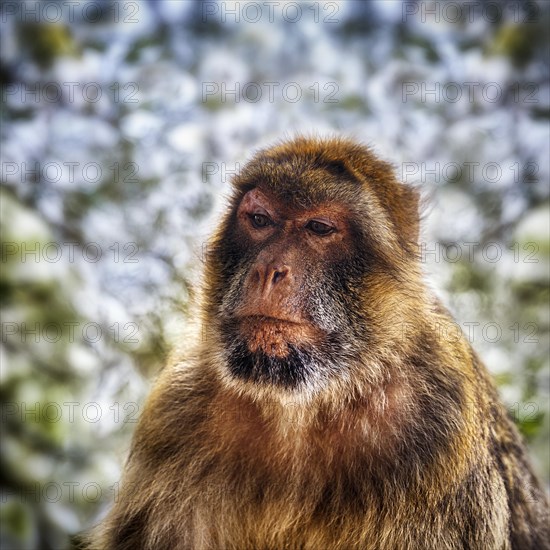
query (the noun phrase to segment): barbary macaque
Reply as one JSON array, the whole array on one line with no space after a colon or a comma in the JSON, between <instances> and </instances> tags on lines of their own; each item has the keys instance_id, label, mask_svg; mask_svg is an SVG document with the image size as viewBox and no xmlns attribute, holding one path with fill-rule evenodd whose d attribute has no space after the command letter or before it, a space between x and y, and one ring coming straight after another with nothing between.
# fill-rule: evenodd
<instances>
[{"instance_id":1,"label":"barbary macaque","mask_svg":"<svg viewBox=\"0 0 550 550\"><path fill-rule=\"evenodd\" d=\"M135 434L118 501L93 536L93 548L113 550L220 549L503 550L550 549L548 499L531 469L522 439L501 402L487 372L466 338L443 338L433 327L456 327L452 318L424 282L418 250L419 230L419 191L397 181L390 165L376 157L368 147L343 138L323 139L300 137L259 152L234 179L231 203L209 244L200 309L203 338L186 355L164 369L146 405Z\"/></svg>"}]
</instances>

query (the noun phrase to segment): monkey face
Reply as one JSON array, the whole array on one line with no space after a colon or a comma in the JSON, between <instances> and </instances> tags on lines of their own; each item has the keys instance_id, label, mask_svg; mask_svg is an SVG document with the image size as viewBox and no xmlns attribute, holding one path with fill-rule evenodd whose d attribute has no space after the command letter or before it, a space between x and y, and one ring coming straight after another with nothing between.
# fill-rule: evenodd
<instances>
[{"instance_id":1,"label":"monkey face","mask_svg":"<svg viewBox=\"0 0 550 550\"><path fill-rule=\"evenodd\" d=\"M233 274L222 300L223 321L222 326L229 368L233 376L264 384L272 384L292 388L308 383L320 382L342 370L341 357L350 347L343 336L353 334L352 309L347 301L352 280L359 273L348 265L352 243L350 223L343 205L327 202L302 208L258 185L245 192L236 207L233 230L228 237L232 242L233 255L227 261Z\"/></svg>"},{"instance_id":2,"label":"monkey face","mask_svg":"<svg viewBox=\"0 0 550 550\"><path fill-rule=\"evenodd\" d=\"M342 160L330 158L324 160L319 152L307 150L289 157L283 150L275 154L268 152L250 163L234 183L236 191L231 209L214 240L208 278L212 285L208 292L212 295L210 316L217 319L230 376L260 384L295 389L305 386L318 387L335 377L345 378L347 366L357 360L373 340L377 299L368 297L379 276L386 277L394 271L387 251L398 245L397 233L392 231L392 221L384 211L380 197Z\"/></svg>"}]
</instances>

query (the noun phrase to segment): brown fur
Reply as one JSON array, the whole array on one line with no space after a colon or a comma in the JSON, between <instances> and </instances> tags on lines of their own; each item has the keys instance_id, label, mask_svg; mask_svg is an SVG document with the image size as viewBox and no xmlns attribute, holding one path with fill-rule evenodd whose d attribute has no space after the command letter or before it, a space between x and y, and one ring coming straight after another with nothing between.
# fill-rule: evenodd
<instances>
[{"instance_id":1,"label":"brown fur","mask_svg":"<svg viewBox=\"0 0 550 550\"><path fill-rule=\"evenodd\" d=\"M116 550L191 548L196 549L521 549L549 549L548 502L532 472L518 432L506 414L487 373L465 338L444 340L427 327L454 325L451 317L425 286L415 253L419 227L417 191L397 182L390 168L365 147L346 140L298 139L260 152L234 181L235 192L228 212L211 242L201 305L203 338L187 356L164 369L141 417L126 468L121 496L93 537L93 548ZM224 332L238 315L247 315L231 335L244 338L252 352L264 351L283 361L294 344L310 345L331 368L321 377L315 369L301 383L284 380L280 384L250 379L228 370ZM313 323L308 304L330 299L331 316L326 321L342 346L335 365L322 321ZM325 239L304 231L302 221L320 215L336 223L339 230ZM269 209L279 225L259 230L247 226L251 209ZM238 264L248 254L248 264Z\"/></svg>"}]
</instances>

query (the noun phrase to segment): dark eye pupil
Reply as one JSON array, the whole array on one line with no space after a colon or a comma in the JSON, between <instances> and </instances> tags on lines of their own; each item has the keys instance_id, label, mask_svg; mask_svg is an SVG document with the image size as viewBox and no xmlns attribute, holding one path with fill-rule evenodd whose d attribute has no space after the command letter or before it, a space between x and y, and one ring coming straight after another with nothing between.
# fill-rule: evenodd
<instances>
[{"instance_id":1,"label":"dark eye pupil","mask_svg":"<svg viewBox=\"0 0 550 550\"><path fill-rule=\"evenodd\" d=\"M326 234L330 233L332 229L329 225L319 222L315 221L311 221L309 225L309 227L314 233L321 234Z\"/></svg>"},{"instance_id":2,"label":"dark eye pupil","mask_svg":"<svg viewBox=\"0 0 550 550\"><path fill-rule=\"evenodd\" d=\"M265 227L267 224L267 217L264 215L259 214L255 214L254 216L253 214L253 222L256 227Z\"/></svg>"}]
</instances>

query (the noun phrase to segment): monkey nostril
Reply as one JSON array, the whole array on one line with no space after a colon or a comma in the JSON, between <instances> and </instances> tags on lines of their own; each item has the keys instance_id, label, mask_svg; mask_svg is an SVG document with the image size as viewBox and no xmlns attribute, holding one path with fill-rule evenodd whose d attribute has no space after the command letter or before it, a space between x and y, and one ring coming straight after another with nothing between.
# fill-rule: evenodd
<instances>
[{"instance_id":1,"label":"monkey nostril","mask_svg":"<svg viewBox=\"0 0 550 550\"><path fill-rule=\"evenodd\" d=\"M281 279L284 277L284 274L278 271L275 271L273 275L272 280L273 284L275 284Z\"/></svg>"},{"instance_id":2,"label":"monkey nostril","mask_svg":"<svg viewBox=\"0 0 550 550\"><path fill-rule=\"evenodd\" d=\"M280 268L274 268L272 272L272 275L271 280L272 284L276 284L286 276L289 270L286 266L284 266Z\"/></svg>"}]
</instances>

